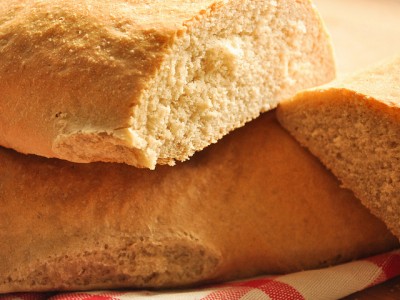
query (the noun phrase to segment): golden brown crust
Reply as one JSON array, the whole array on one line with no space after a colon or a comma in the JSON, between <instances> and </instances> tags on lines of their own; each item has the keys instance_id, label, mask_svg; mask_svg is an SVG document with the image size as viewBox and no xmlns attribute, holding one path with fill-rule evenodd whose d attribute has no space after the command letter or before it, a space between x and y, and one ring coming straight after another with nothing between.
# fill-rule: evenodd
<instances>
[{"instance_id":1,"label":"golden brown crust","mask_svg":"<svg viewBox=\"0 0 400 300\"><path fill-rule=\"evenodd\" d=\"M349 93L355 93L360 96L372 100L365 102L369 102L368 105L376 105L377 109L384 110L384 105L391 108L385 112L389 113L397 114L400 107L400 85L396 84L396 83L400 82L400 56L396 56L379 63L374 66L366 68L344 79L329 83L323 87L315 88L318 90L326 90L330 89L332 91L341 89L349 91Z\"/></svg>"},{"instance_id":2,"label":"golden brown crust","mask_svg":"<svg viewBox=\"0 0 400 300\"><path fill-rule=\"evenodd\" d=\"M32 153L48 157L56 157L78 162L103 161L123 162L141 167L154 167L156 160L143 138L131 132L133 107L138 105L144 90L148 87L177 38L185 33L190 26L196 26L196 20L207 16L213 11L234 1L186 0L118 1L104 0L98 1L76 0L64 2L52 0L11 0L0 3L0 115L0 144L23 153ZM317 28L321 31L319 39L329 45L322 26L318 23ZM327 77L332 78L335 67L326 65ZM327 53L320 54L327 57L325 64L333 63L327 45ZM308 8L310 1L303 1Z\"/></svg>"},{"instance_id":3,"label":"golden brown crust","mask_svg":"<svg viewBox=\"0 0 400 300\"><path fill-rule=\"evenodd\" d=\"M149 13L152 7L147 7L143 1L132 1L132 5L123 6L122 2L114 4L114 1L70 1L66 2L37 0L35 1L11 1L1 7L0 18L5 18L0 27L1 44L0 77L1 103L0 108L3 122L0 122L0 137L4 146L10 146L22 152L32 152L51 157L58 156L52 151L54 140L57 136L74 132L109 134L116 138L122 146L130 143L127 130L131 124L131 108L139 101L140 95L148 80L154 76L178 30L183 28L167 18L157 25L156 14ZM177 22L184 22L194 11L183 5L177 13ZM142 12L137 17L143 16L139 21L128 16L135 8ZM159 0L158 6L165 15L167 7ZM197 2L205 5L205 1ZM185 10L189 15L181 13Z\"/></svg>"},{"instance_id":4,"label":"golden brown crust","mask_svg":"<svg viewBox=\"0 0 400 300\"><path fill-rule=\"evenodd\" d=\"M198 154L188 162L172 167L160 167L157 171L141 170L123 165L96 163L83 165L19 154L9 150L0 149L0 182L0 240L5 241L0 248L0 291L104 288L121 287L155 287L185 285L206 281L226 280L259 274L288 272L330 265L398 247L397 240L388 232L383 224L366 210L348 190L341 189L336 179L312 156L295 142L277 123L272 112L268 113Z\"/></svg>"}]
</instances>

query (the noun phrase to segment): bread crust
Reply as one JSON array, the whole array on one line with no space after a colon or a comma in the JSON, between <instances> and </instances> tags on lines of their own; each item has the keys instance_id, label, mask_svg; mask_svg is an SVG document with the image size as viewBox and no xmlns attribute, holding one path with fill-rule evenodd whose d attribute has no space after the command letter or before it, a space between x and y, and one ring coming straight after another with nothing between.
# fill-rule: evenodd
<instances>
[{"instance_id":1,"label":"bread crust","mask_svg":"<svg viewBox=\"0 0 400 300\"><path fill-rule=\"evenodd\" d=\"M240 278L261 274L283 273L326 266L388 250L398 246L397 239L392 236L383 223L371 215L348 190L340 188L338 181L311 155L296 142L278 125L273 113L268 113L224 138L217 144L197 154L189 161L173 167L160 167L156 172L138 169L124 165L99 163L87 164L74 164L63 161L23 155L10 150L0 149L0 207L0 240L8 242L0 245L0 292L55 290L71 290L128 287L151 288L182 286Z\"/></svg>"},{"instance_id":2,"label":"bread crust","mask_svg":"<svg viewBox=\"0 0 400 300\"><path fill-rule=\"evenodd\" d=\"M148 147L144 139L131 130L133 119L133 108L138 105L144 92L156 75L166 57L170 54L172 45L191 28L197 26L198 21L211 15L221 7L228 5L234 6L235 1L184 0L120 1L103 0L99 1L79 0L63 2L52 0L13 0L0 3L0 115L0 144L23 153L31 153L47 157L55 157L77 162L105 161L122 162L140 167L154 168L158 154ZM321 69L320 84L334 77L334 68L329 45L326 53L320 54L325 61ZM320 42L329 44L322 24L318 24ZM158 161L171 163L175 159L184 159L188 157L168 157ZM256 116L246 116L242 122L247 121ZM312 6L308 1L303 1L306 7ZM321 21L317 16L314 22Z\"/></svg>"},{"instance_id":3,"label":"bread crust","mask_svg":"<svg viewBox=\"0 0 400 300\"><path fill-rule=\"evenodd\" d=\"M110 143L131 147L132 142L128 128L132 125L132 107L138 103L141 93L150 78L154 76L176 35L183 32L183 22L189 19L202 8L212 5L212 1L195 1L195 5L189 5L191 1L168 1L168 6L162 1L153 1L153 5L149 8L144 1L133 1L131 9L138 10L134 20L129 15L132 11L123 11L122 2L108 1L70 1L63 3L56 1L10 1L1 5L0 16L2 20L0 30L2 41L0 67L1 90L2 94L0 107L2 115L0 127L2 144L7 147L12 147L23 153L36 153L49 157L57 157L57 149L65 137L72 133L85 136L91 141L90 135L110 137ZM153 10L156 3L159 10ZM26 139L22 144L21 135ZM182 2L182 6L178 6L177 2ZM80 161L87 161L84 157Z\"/></svg>"}]
</instances>

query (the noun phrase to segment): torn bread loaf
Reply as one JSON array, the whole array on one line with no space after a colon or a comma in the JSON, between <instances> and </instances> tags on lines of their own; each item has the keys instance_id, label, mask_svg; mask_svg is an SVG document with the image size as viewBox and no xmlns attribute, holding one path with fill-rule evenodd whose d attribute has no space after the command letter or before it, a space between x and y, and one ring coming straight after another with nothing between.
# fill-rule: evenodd
<instances>
[{"instance_id":1,"label":"torn bread loaf","mask_svg":"<svg viewBox=\"0 0 400 300\"><path fill-rule=\"evenodd\" d=\"M216 144L198 154L189 161L172 168L163 166L154 171L138 169L126 165L97 163L87 164L75 164L63 161L23 155L0 147L0 241L0 292L55 290L70 290L131 287L170 287L241 278L261 274L283 273L326 266L370 255L398 247L398 242L382 222L369 213L348 190L340 188L337 179L281 128L270 112L224 138Z\"/></svg>"},{"instance_id":2,"label":"torn bread loaf","mask_svg":"<svg viewBox=\"0 0 400 300\"><path fill-rule=\"evenodd\" d=\"M153 0L149 1L129 0L75 0L67 1L45 0L13 0L0 2L0 145L22 152L80 162L104 161L125 163L139 167L154 168L156 164L173 164L175 160L186 160L195 152L215 142L227 133L275 106L280 99L289 97L300 89L322 84L332 79L335 73L331 45L320 18L309 0L232 0L226 1L194 0Z\"/></svg>"},{"instance_id":3,"label":"torn bread loaf","mask_svg":"<svg viewBox=\"0 0 400 300\"><path fill-rule=\"evenodd\" d=\"M299 141L313 152L343 182L344 186L354 191L355 195L375 214L386 223L396 236L400 238L400 56L377 66L355 75L343 81L336 82L322 87L302 92L289 101L282 103L278 110L279 120Z\"/></svg>"}]
</instances>

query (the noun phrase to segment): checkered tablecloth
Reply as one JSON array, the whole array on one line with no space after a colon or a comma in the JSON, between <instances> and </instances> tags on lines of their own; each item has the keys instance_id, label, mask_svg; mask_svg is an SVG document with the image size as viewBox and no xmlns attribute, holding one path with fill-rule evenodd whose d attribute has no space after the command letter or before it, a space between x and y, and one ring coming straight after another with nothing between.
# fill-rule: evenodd
<instances>
[{"instance_id":1,"label":"checkered tablecloth","mask_svg":"<svg viewBox=\"0 0 400 300\"><path fill-rule=\"evenodd\" d=\"M262 300L267 299L278 300L289 299L293 300L312 299L338 299L388 280L400 274L400 248L399 250L379 255L365 259L323 269L299 272L280 276L268 276L210 286L192 290L180 290L156 292L144 291L100 291L69 293L19 293L0 296L0 300L40 300L44 299L59 300L125 300L138 299L195 300Z\"/></svg>"}]
</instances>

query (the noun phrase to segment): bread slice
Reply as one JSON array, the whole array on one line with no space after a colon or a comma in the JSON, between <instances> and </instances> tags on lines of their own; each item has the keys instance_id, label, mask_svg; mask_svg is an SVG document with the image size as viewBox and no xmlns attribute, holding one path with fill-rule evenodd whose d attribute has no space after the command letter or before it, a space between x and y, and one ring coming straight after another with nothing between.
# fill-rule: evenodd
<instances>
[{"instance_id":1,"label":"bread slice","mask_svg":"<svg viewBox=\"0 0 400 300\"><path fill-rule=\"evenodd\" d=\"M287 0L281 1L259 0L149 0L73 0L67 1L45 0L13 0L0 2L0 144L18 151L79 162L105 161L125 163L139 167L154 168L156 164L174 164L174 160L186 160L195 152L215 142L229 132L277 105L278 100L291 96L300 89L322 84L332 79L335 74L331 45L320 18L309 0Z\"/></svg>"},{"instance_id":2,"label":"bread slice","mask_svg":"<svg viewBox=\"0 0 400 300\"><path fill-rule=\"evenodd\" d=\"M398 242L382 222L370 214L348 190L340 188L337 179L279 126L271 112L224 138L217 144L197 154L189 161L172 168L163 166L154 171L138 169L126 165L97 163L89 164L75 164L63 161L19 154L13 151L0 148L0 240L4 241L0 246L0 292L133 287L171 287L240 278L260 274L282 273L327 266L399 247Z\"/></svg>"},{"instance_id":3,"label":"bread slice","mask_svg":"<svg viewBox=\"0 0 400 300\"><path fill-rule=\"evenodd\" d=\"M355 75L345 80L300 93L291 100L282 104L278 111L279 120L299 141L313 152L343 182L344 186L353 190L356 196L375 214L386 223L396 236L400 238L400 56L394 59Z\"/></svg>"}]
</instances>

